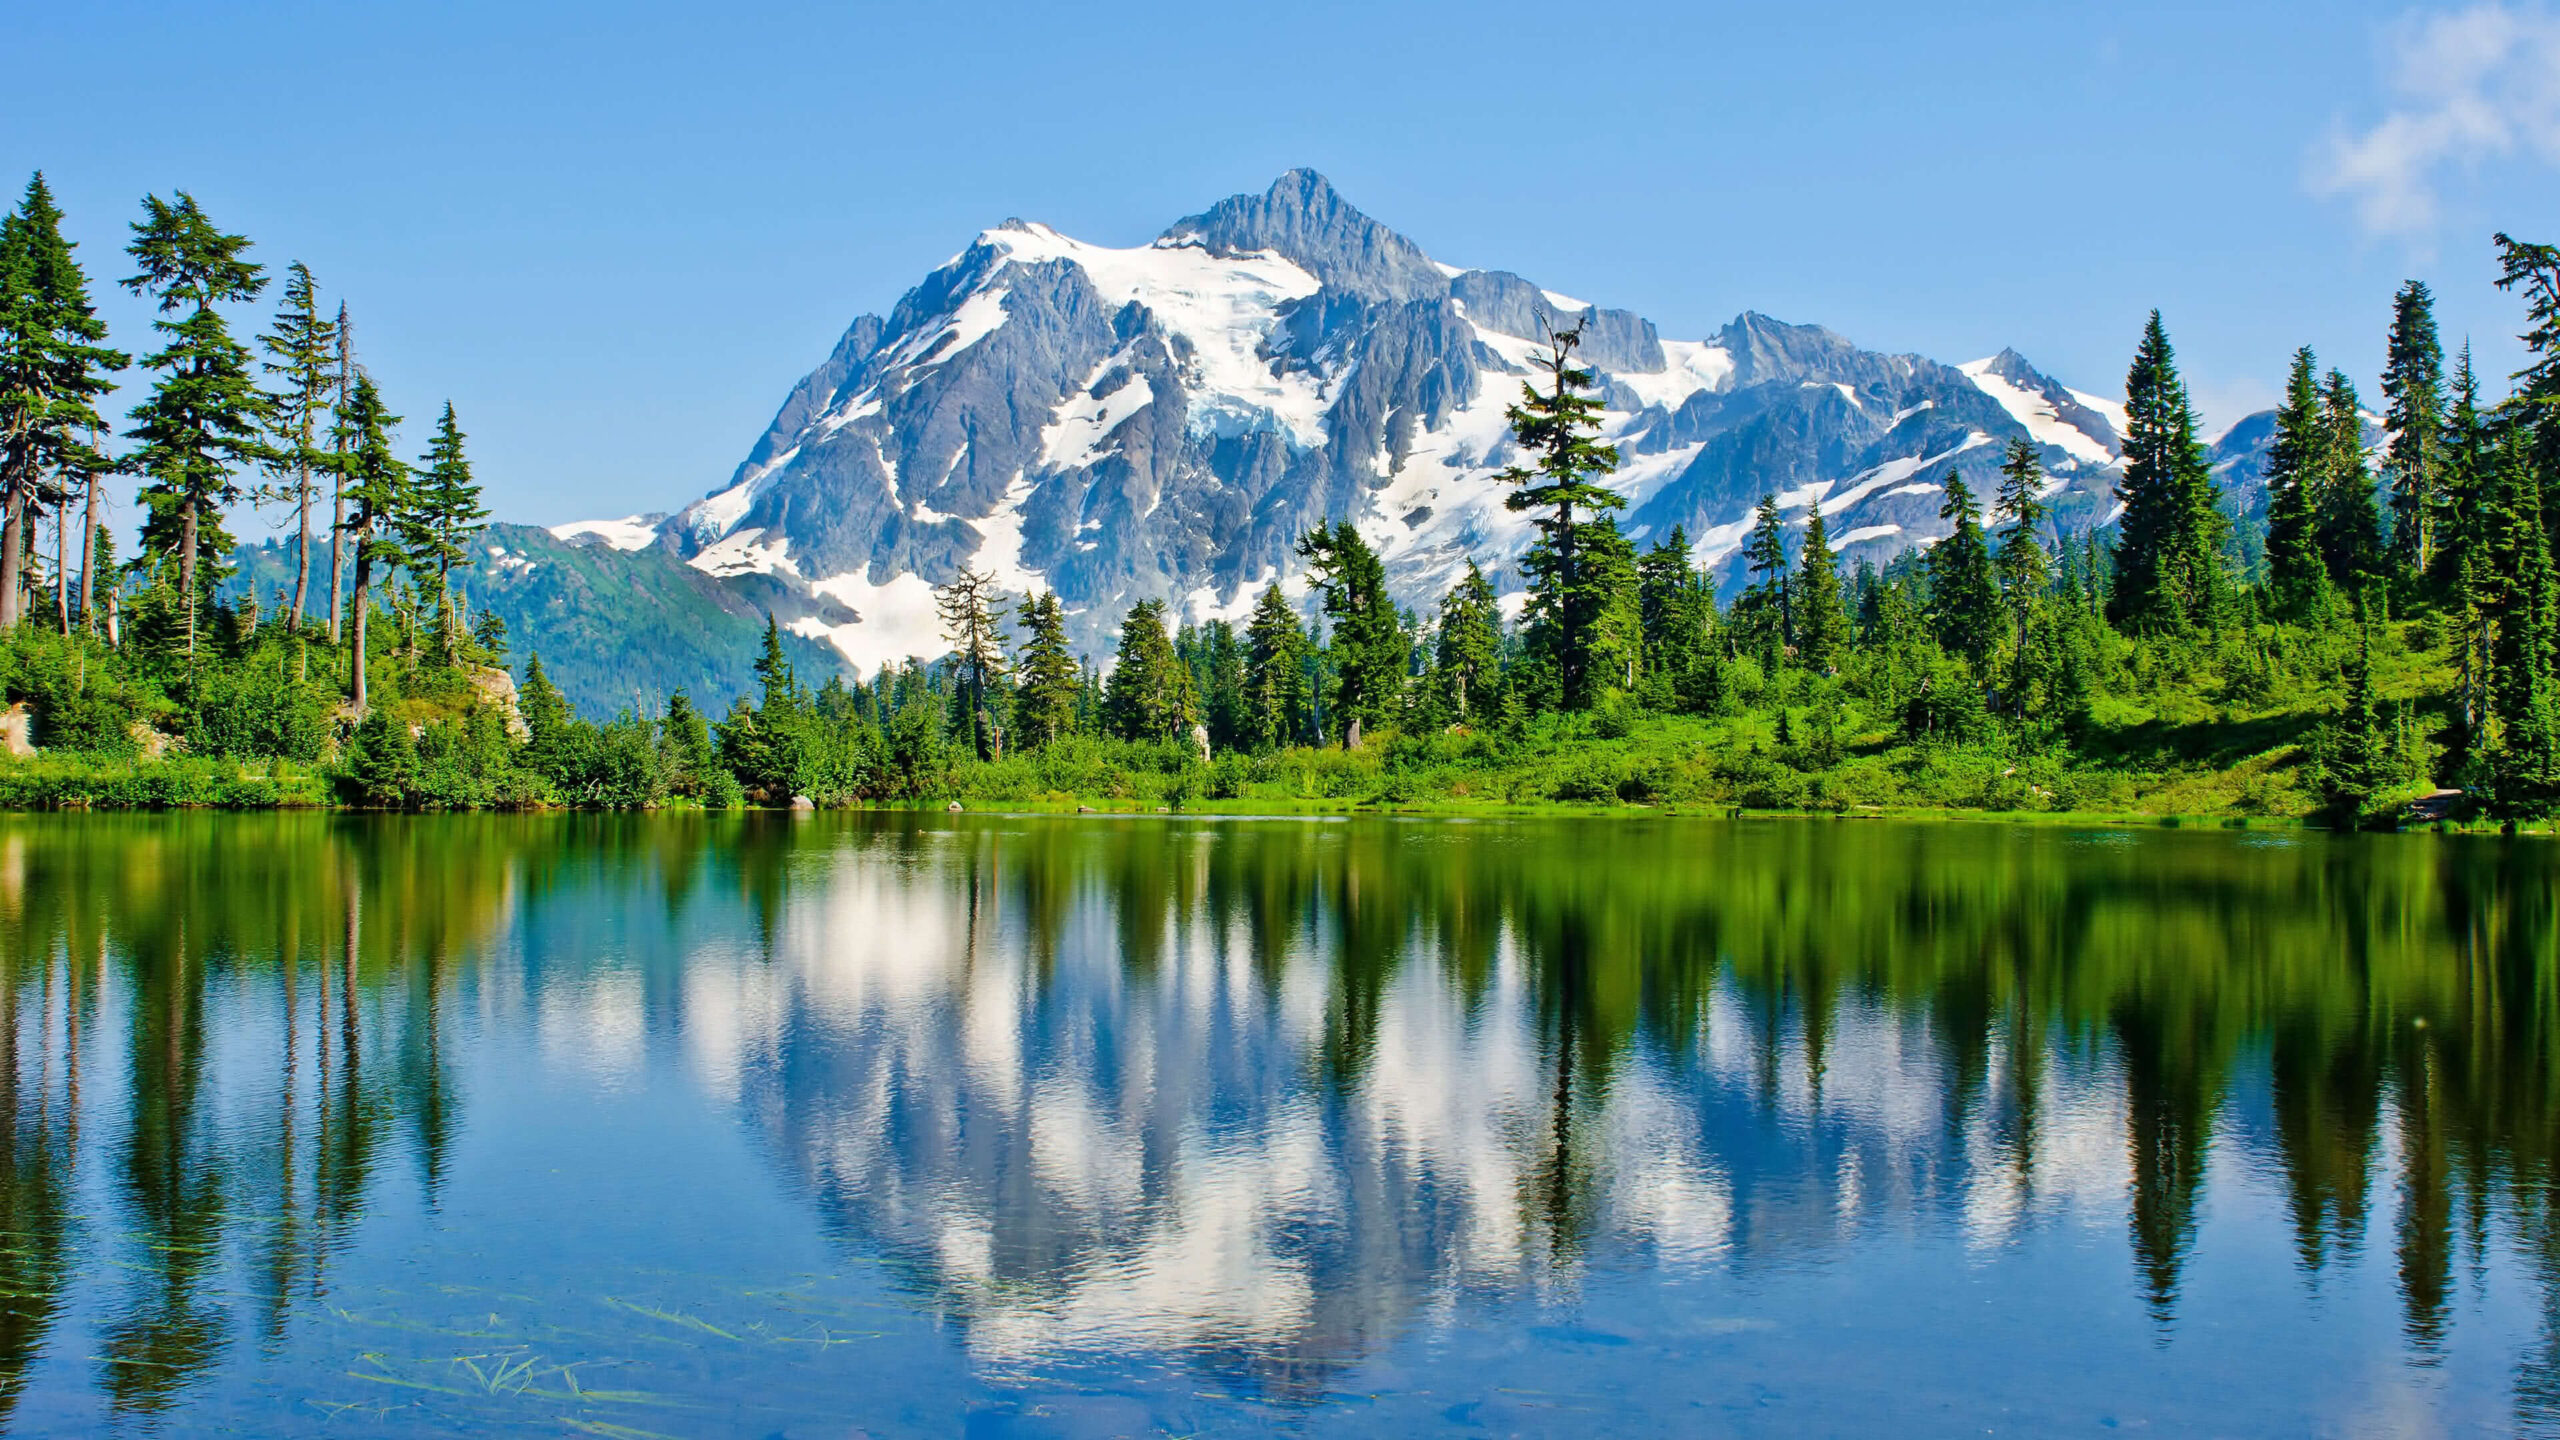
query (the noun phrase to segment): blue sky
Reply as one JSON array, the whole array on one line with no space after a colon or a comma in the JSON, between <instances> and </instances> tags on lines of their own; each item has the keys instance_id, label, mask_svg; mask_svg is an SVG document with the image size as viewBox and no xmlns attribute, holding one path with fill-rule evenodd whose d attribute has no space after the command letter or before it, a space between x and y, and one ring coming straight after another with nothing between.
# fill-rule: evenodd
<instances>
[{"instance_id":1,"label":"blue sky","mask_svg":"<svg viewBox=\"0 0 2560 1440\"><path fill-rule=\"evenodd\" d=\"M2147 6L1139 4L916 6L481 3L147 5L91 0L10 15L11 83L0 87L0 178L47 171L95 277L122 276L125 229L143 192L186 188L274 267L299 257L354 308L361 351L418 441L438 404L453 399L501 517L542 522L674 507L725 478L782 398L858 312L881 309L985 226L1017 214L1102 243L1137 244L1176 218L1303 163L1446 262L1513 269L1559 291L1644 312L1672 336L1701 336L1746 308L1830 326L1864 345L1961 361L2013 345L2066 383L2114 395L2146 309L2161 306L2209 419L2225 421L2272 397L2291 349L2308 342L2371 391L2392 289L2410 275L2435 286L2449 343L2468 333L2497 376L2519 364L2514 302L2491 291L2490 231L2560 239L2560 12L2528 5L2162 3ZM123 342L140 349L145 312L120 294L106 306Z\"/></svg>"}]
</instances>

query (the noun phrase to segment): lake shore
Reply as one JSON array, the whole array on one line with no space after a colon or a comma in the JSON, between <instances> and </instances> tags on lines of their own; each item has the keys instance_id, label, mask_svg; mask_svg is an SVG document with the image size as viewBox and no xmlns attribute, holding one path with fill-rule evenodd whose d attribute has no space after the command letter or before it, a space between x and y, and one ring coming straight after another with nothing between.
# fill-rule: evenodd
<instances>
[{"instance_id":1,"label":"lake shore","mask_svg":"<svg viewBox=\"0 0 2560 1440\"><path fill-rule=\"evenodd\" d=\"M2087 809L2006 809L1919 805L1773 806L1691 801L1645 802L1546 799L1522 802L1440 794L1409 798L1257 795L1183 798L1177 803L1150 796L1058 793L1030 796L975 793L964 790L909 799L869 800L807 807L826 811L933 812L956 804L967 814L1118 817L1510 819L1558 818L1885 821L1942 821L2032 826L2334 831L2316 816L2207 810ZM336 813L432 813L346 803L325 769L285 764L265 766L176 757L156 760L94 762L24 759L0 763L0 812L317 811ZM641 807L545 803L481 808L521 812L626 811L719 813L720 809L680 797ZM2364 826L2413 833L2498 834L2496 820L2438 818ZM794 805L749 803L726 808L751 813L790 813ZM2523 826L2515 834L2557 833L2552 826Z\"/></svg>"}]
</instances>

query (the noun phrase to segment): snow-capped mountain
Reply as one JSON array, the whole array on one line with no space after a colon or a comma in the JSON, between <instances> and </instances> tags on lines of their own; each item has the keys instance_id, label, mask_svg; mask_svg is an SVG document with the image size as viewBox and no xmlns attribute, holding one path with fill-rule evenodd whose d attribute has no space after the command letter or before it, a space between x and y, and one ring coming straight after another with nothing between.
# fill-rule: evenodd
<instances>
[{"instance_id":1,"label":"snow-capped mountain","mask_svg":"<svg viewBox=\"0 0 2560 1440\"><path fill-rule=\"evenodd\" d=\"M1181 617L1239 616L1273 579L1300 593L1293 541L1315 522L1351 517L1383 554L1402 598L1426 607L1473 558L1510 592L1529 529L1493 475L1514 457L1505 421L1547 325L1584 324L1582 358L1600 373L1628 528L1642 544L1684 526L1700 561L1729 573L1759 496L1773 492L1798 525L1816 503L1848 556L1881 558L1944 533L1938 483L1956 468L1987 498L2008 439L2025 434L2042 447L2062 525L2103 520L2119 447L2120 408L2044 377L2013 351L1962 366L1862 350L1829 331L1750 314L1699 340L1666 339L1642 316L1577 300L1510 273L1450 267L1348 204L1319 174L1298 169L1259 194L1231 197L1132 249L1090 244L1017 219L987 231L902 298L886 318L865 314L790 396L727 484L674 514L560 528L621 550L664 546L710 576L765 576L793 599L784 619L862 667L943 650L930 590L963 566L994 573L1008 589L1056 588L1097 647L1131 601L1166 597Z\"/></svg>"}]
</instances>

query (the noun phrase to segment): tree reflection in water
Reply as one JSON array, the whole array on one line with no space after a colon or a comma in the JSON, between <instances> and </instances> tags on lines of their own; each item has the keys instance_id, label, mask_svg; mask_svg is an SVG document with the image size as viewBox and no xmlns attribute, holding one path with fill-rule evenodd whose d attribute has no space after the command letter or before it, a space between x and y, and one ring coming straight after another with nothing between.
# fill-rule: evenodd
<instances>
[{"instance_id":1,"label":"tree reflection in water","mask_svg":"<svg viewBox=\"0 0 2560 1440\"><path fill-rule=\"evenodd\" d=\"M1866 1231L1950 1234L1995 1250L2060 1226L2118 1226L2125 1287L2164 1337L2178 1327L2210 1193L2271 1174L2306 1292L2386 1246L2406 1361L2436 1368L2465 1343L2455 1317L2495 1271L2535 1287L2540 1330L2513 1358L2513 1422L2560 1425L2560 1259L2552 1149L2560 1140L2560 893L2549 849L2532 843L1868 824L1101 822L890 816L348 818L189 815L0 818L0 1405L16 1407L45 1355L82 1359L112 1410L147 1416L290 1344L373 1205L437 1206L476 1104L457 1076L475 1049L538 1033L565 1056L658 1055L722 1102L844 1253L885 1260L986 1367L1166 1355L1283 1401L1315 1399L1405 1336L1572 1294L1596 1275L1855 1263Z\"/></svg>"}]
</instances>

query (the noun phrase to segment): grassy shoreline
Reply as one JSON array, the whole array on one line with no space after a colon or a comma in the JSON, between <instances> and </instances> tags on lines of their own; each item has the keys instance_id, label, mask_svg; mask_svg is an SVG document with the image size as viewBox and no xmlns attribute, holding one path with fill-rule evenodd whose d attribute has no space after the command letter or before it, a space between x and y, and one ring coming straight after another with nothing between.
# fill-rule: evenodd
<instances>
[{"instance_id":1,"label":"grassy shoreline","mask_svg":"<svg viewBox=\"0 0 2560 1440\"><path fill-rule=\"evenodd\" d=\"M980 816L1251 819L1392 818L1459 820L1582 818L1638 822L1650 820L1921 821L2029 826L2330 832L2334 827L2305 815L2129 808L2047 810L1887 804L1791 807L1690 800L1647 802L1546 799L1524 801L1445 795L1409 797L1244 795L1218 798L1061 793L1028 796L974 792L964 785L940 794L902 800L872 800L818 807L833 812L932 813L951 809ZM41 756L0 760L0 813L145 812L178 810L313 811L356 814L459 813L445 810L397 811L344 803L328 770L282 762L259 764L179 757L123 760ZM2406 833L2499 834L2499 822L2474 819L2400 823L2377 827ZM547 802L506 808L522 813L566 813L600 808ZM650 813L707 812L695 801L676 799L643 808ZM740 812L791 813L792 806L744 804ZM2560 834L2560 825L2520 826L2519 834Z\"/></svg>"}]
</instances>

